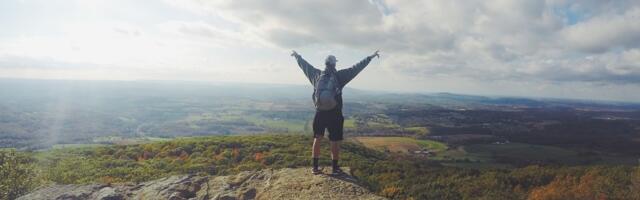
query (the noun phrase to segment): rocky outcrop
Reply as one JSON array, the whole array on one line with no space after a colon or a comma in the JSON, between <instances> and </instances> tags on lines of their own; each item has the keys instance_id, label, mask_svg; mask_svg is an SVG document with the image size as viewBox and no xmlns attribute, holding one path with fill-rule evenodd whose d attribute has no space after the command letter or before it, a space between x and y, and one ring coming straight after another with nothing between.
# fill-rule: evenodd
<instances>
[{"instance_id":1,"label":"rocky outcrop","mask_svg":"<svg viewBox=\"0 0 640 200\"><path fill-rule=\"evenodd\" d=\"M308 169L284 169L274 170L268 169L259 171L243 172L236 175L226 176L200 176L190 175L174 176L137 184L108 185L104 184L80 185L54 185L42 188L19 198L23 200L42 199L86 199L109 200L144 199L168 199L172 200L193 199L201 200L208 199L224 200L249 199L373 199L385 199L371 193L366 189L358 185L353 177L348 175L311 175Z\"/></svg>"}]
</instances>

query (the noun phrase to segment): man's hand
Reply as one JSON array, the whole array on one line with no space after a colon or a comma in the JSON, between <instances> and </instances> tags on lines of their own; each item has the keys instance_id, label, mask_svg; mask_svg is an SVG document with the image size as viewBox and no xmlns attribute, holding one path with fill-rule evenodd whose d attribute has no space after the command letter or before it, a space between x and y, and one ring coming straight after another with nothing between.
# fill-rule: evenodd
<instances>
[{"instance_id":1,"label":"man's hand","mask_svg":"<svg viewBox=\"0 0 640 200\"><path fill-rule=\"evenodd\" d=\"M295 50L292 50L292 52L291 56L296 57L300 56L299 55Z\"/></svg>"},{"instance_id":2,"label":"man's hand","mask_svg":"<svg viewBox=\"0 0 640 200\"><path fill-rule=\"evenodd\" d=\"M380 55L379 54L379 50L377 50L370 56L374 57L378 57L378 59Z\"/></svg>"}]
</instances>

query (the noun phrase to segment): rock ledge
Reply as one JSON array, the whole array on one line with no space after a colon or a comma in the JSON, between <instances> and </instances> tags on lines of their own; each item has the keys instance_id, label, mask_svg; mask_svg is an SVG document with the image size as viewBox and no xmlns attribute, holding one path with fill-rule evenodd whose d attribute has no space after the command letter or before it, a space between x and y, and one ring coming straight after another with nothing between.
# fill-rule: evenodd
<instances>
[{"instance_id":1,"label":"rock ledge","mask_svg":"<svg viewBox=\"0 0 640 200\"><path fill-rule=\"evenodd\" d=\"M352 176L346 175L335 176L329 175L311 175L309 169L292 169L288 168L275 170L269 169L258 171L242 172L236 175L226 176L204 176L186 175L174 176L137 184L129 184L110 185L102 184L80 185L53 185L41 188L33 192L19 198L20 200L45 199L85 199L108 200L146 199L164 199L177 200L188 199L203 200L207 199L224 200L249 199L365 199L386 199L372 193L366 189L358 185L356 181Z\"/></svg>"}]
</instances>

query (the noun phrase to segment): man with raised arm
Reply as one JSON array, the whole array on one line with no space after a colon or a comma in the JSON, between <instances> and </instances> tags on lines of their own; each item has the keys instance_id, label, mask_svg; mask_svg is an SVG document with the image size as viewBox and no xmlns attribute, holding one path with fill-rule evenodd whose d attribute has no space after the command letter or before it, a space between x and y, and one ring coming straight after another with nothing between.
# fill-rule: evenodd
<instances>
[{"instance_id":1,"label":"man with raised arm","mask_svg":"<svg viewBox=\"0 0 640 200\"><path fill-rule=\"evenodd\" d=\"M339 142L343 140L343 126L344 118L342 114L342 90L346 84L365 68L374 57L379 57L378 50L358 63L349 68L336 70L336 64L337 60L335 56L329 55L325 61L325 69L322 71L312 66L306 61L294 50L291 55L295 57L299 66L314 87L314 91L312 96L316 111L313 123L313 128L314 140L312 150L312 154L313 164L312 173L317 174L321 173L318 167L318 158L320 154L320 142L324 136L325 128L329 133L329 138L331 147L332 169L332 174L340 174L342 172L338 165L339 155Z\"/></svg>"}]
</instances>

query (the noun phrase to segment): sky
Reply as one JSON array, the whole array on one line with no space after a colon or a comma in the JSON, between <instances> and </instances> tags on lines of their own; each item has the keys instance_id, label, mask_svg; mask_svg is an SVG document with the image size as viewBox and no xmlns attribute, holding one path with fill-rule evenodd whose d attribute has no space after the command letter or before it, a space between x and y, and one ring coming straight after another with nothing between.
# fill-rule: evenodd
<instances>
[{"instance_id":1,"label":"sky","mask_svg":"<svg viewBox=\"0 0 640 200\"><path fill-rule=\"evenodd\" d=\"M486 95L569 98L627 101L640 102L640 1L624 0L549 0L527 1L497 0L352 0L340 1L312 0L275 0L265 1L233 0L14 0L0 1L0 77L9 78L96 80L172 80L293 84L309 84L290 53L295 50L314 66L323 70L324 58L331 53L338 58L338 69L349 67L380 49L380 54L348 87L361 89L403 92L444 92Z\"/></svg>"}]
</instances>

